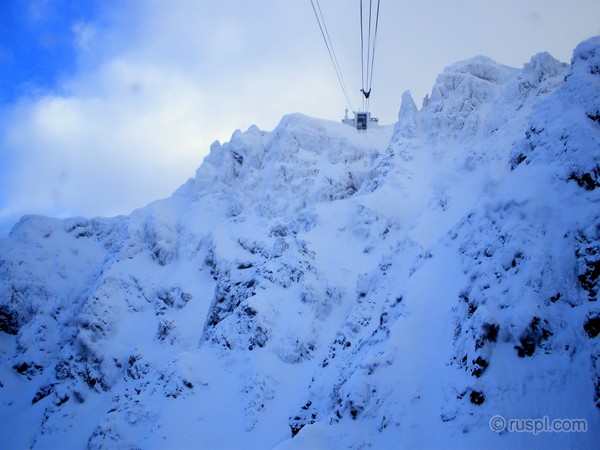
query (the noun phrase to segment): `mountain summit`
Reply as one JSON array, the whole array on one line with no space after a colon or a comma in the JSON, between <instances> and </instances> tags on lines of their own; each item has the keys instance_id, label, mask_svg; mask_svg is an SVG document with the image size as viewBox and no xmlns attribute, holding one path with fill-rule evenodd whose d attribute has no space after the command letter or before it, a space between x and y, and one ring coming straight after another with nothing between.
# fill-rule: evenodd
<instances>
[{"instance_id":1,"label":"mountain summit","mask_svg":"<svg viewBox=\"0 0 600 450\"><path fill-rule=\"evenodd\" d=\"M594 448L600 431L600 309L598 305L600 251L600 36L579 44L569 66L542 52L518 70L480 56L451 65L440 75L420 111L408 92L403 95L397 124L359 132L350 126L293 114L285 117L272 133L253 128L235 132L227 144L215 143L194 177L172 195L125 216L104 219L24 217L0 245L0 441L8 448L415 448Z\"/></svg>"}]
</instances>

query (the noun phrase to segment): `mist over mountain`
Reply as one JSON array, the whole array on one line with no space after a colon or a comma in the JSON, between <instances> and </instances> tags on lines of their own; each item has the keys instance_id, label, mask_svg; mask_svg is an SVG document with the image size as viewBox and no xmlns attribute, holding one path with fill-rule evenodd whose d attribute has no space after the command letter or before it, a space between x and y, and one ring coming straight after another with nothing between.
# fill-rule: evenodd
<instances>
[{"instance_id":1,"label":"mist over mountain","mask_svg":"<svg viewBox=\"0 0 600 450\"><path fill-rule=\"evenodd\" d=\"M55 219L37 216L24 216L0 245L0 442L8 448L258 448L595 448L600 431L600 314L598 299L600 266L600 36L578 45L568 65L543 52L517 70L480 56L446 67L419 109L408 92L403 95L397 123L360 132L347 125L291 113L270 133L255 128L234 132L229 143L214 143L195 176L169 197L120 217ZM585 432L517 432L508 428L509 419L542 419L584 422Z\"/></svg>"}]
</instances>

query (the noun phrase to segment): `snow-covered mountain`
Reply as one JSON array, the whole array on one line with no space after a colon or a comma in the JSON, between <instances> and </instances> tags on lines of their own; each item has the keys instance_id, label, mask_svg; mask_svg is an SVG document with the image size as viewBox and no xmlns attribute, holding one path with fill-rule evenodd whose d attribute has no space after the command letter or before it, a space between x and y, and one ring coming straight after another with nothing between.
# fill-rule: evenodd
<instances>
[{"instance_id":1,"label":"snow-covered mountain","mask_svg":"<svg viewBox=\"0 0 600 450\"><path fill-rule=\"evenodd\" d=\"M600 248L600 36L578 45L569 66L538 53L522 69L508 68L481 56L449 66L440 76L419 111L408 92L403 96L397 124L360 132L348 126L295 114L285 117L274 131L236 131L227 144L215 143L195 176L171 196L125 216L106 219L24 217L0 245L0 438L2 448L118 448L135 449L232 448L595 448L600 434L600 311L598 304ZM540 433L499 430L498 419L578 419L587 425L587 432Z\"/></svg>"}]
</instances>

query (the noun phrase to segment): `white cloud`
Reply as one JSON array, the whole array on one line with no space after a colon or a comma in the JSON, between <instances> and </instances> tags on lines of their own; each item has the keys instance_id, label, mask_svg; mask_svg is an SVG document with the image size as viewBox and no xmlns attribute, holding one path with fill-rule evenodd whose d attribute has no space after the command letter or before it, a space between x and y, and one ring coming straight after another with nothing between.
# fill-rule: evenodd
<instances>
[{"instance_id":1,"label":"white cloud","mask_svg":"<svg viewBox=\"0 0 600 450\"><path fill-rule=\"evenodd\" d=\"M139 206L155 197L165 196L192 174L202 157L202 149L208 146L205 130L200 126L206 116L207 107L200 92L192 82L183 75L153 66L132 65L122 59L109 62L97 75L100 94L94 95L76 90L69 96L47 96L34 102L22 104L19 113L15 113L6 136L6 147L14 153L13 170L7 177L11 206L17 214L24 207L44 212L61 211L65 214L112 214L128 212L138 202Z\"/></svg>"}]
</instances>

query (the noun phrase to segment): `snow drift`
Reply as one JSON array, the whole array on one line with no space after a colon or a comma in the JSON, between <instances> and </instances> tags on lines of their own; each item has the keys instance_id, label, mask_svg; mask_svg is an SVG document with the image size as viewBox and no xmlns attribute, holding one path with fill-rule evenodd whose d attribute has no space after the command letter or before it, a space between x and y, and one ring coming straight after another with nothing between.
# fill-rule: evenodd
<instances>
[{"instance_id":1,"label":"snow drift","mask_svg":"<svg viewBox=\"0 0 600 450\"><path fill-rule=\"evenodd\" d=\"M600 429L600 309L597 302L600 264L600 37L579 44L569 66L542 52L518 70L481 56L449 66L440 76L419 111L409 93L404 94L397 124L359 132L348 126L295 114L285 117L274 131L236 131L228 144L215 143L195 176L171 196L123 217L62 220L25 216L0 245L0 441L9 448L418 448L595 447ZM490 420L503 419L578 419L587 432L515 432Z\"/></svg>"}]
</instances>

